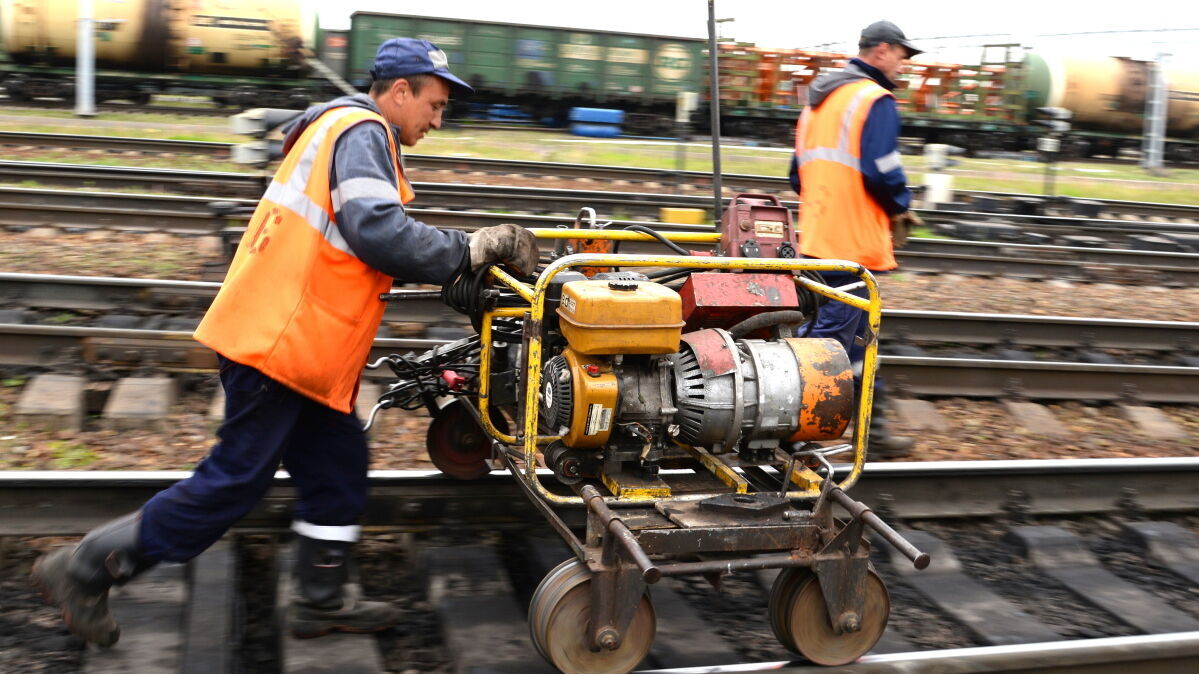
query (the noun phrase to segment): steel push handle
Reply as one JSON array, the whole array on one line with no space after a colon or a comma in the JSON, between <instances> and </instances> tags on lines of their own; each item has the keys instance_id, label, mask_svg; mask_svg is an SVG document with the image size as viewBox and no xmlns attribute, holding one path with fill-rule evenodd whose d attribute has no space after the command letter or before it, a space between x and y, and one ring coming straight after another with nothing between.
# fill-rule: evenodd
<instances>
[{"instance_id":1,"label":"steel push handle","mask_svg":"<svg viewBox=\"0 0 1199 674\"><path fill-rule=\"evenodd\" d=\"M841 488L831 490L831 497L854 517L862 521L873 529L911 561L916 569L921 570L927 567L930 562L930 556L917 548L905 539L889 525L871 511L866 505L851 498Z\"/></svg>"}]
</instances>

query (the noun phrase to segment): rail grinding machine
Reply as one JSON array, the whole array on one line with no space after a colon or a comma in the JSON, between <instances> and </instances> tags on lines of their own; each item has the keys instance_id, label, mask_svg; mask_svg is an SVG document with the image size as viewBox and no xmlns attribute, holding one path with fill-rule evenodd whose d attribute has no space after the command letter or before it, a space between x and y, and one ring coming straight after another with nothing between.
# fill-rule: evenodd
<instances>
[{"instance_id":1,"label":"rail grinding machine","mask_svg":"<svg viewBox=\"0 0 1199 674\"><path fill-rule=\"evenodd\" d=\"M433 416L426 446L435 465L451 476L470 480L504 467L575 554L544 577L531 599L528 620L535 648L556 667L570 673L629 672L644 658L654 638L655 617L650 586L667 576L701 574L717 583L721 575L742 570L781 569L770 593L769 621L781 644L818 664L839 665L853 661L873 647L885 629L890 608L886 586L870 566L866 528L873 529L923 569L929 559L846 492L860 477L866 454L881 307L876 280L856 262L800 259L789 211L770 195L737 195L724 215L720 231L658 232L636 225L617 230L596 223L591 209L583 209L573 228L533 230L538 237L555 243L549 264L524 280L494 266L464 276L442 290L443 300L469 316L477 334L416 356L389 356L368 367L390 366L396 376L374 409L426 407ZM869 314L869 332L858 390L848 357L836 340L794 336L825 301L843 301ZM861 279L850 287L826 286L820 271L849 271ZM586 531L574 532L562 518L569 508L586 510ZM833 473L833 456L851 462L847 472ZM689 251L679 244L715 244L715 251ZM857 413L851 442L840 440ZM868 300L846 292L865 286Z\"/></svg>"}]
</instances>

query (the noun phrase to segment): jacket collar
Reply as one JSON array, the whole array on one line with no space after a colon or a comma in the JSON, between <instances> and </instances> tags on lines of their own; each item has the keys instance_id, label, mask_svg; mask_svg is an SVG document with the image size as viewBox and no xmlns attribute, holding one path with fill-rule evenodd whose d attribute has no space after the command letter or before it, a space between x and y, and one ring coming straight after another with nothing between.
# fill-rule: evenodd
<instances>
[{"instance_id":1,"label":"jacket collar","mask_svg":"<svg viewBox=\"0 0 1199 674\"><path fill-rule=\"evenodd\" d=\"M864 75L875 81L875 82L889 91L893 91L897 88L897 84L891 81L882 71L858 58L854 57L850 62L846 69L847 70L855 66Z\"/></svg>"}]
</instances>

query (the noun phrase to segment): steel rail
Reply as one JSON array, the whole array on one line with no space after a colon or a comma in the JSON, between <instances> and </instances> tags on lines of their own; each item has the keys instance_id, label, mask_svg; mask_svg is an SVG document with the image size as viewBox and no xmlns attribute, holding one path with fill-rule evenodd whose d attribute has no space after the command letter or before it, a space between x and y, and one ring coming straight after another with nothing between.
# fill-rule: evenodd
<instances>
[{"instance_id":1,"label":"steel rail","mask_svg":"<svg viewBox=\"0 0 1199 674\"><path fill-rule=\"evenodd\" d=\"M658 207L694 208L710 212L710 198L696 194L660 194L606 190L587 191L553 188L461 184L457 182L415 182L414 186L427 206L494 208L498 206L509 207L514 203L547 211L574 212L581 201L610 207L597 209L601 212L628 212L656 217ZM44 183L63 186L107 186L124 187L135 185L154 190L210 187L219 195L236 189L239 194L261 189L263 177L260 173L238 173L17 161L0 161L0 179L38 180ZM1054 227L1101 232L1136 233L1163 227L1163 223L1142 223L1113 219L1005 213L995 214L950 210L920 210L927 221L942 222L983 217L997 217L1026 229ZM1127 213L1160 215L1166 209L1170 216L1192 220L1199 217L1199 207L1167 204L1112 201L1111 209ZM1185 232L1197 229L1199 225L1178 224L1166 228ZM792 209L798 208L799 201L787 200L783 204ZM976 197L993 196L982 192L972 192ZM1025 196L1006 193L1011 198ZM599 167L587 166L589 171Z\"/></svg>"},{"instance_id":2,"label":"steel rail","mask_svg":"<svg viewBox=\"0 0 1199 674\"><path fill-rule=\"evenodd\" d=\"M1114 401L1129 400L1165 404L1199 404L1199 367L998 360L943 357L919 357L884 355L879 358L892 389L909 396L949 396L987 398L1018 397L1049 400ZM214 353L192 340L189 331L175 331L11 324L0 324L0 363L19 366L44 366L53 362L79 360L78 353L90 362L122 366L153 365L164 371L211 371L217 367ZM443 341L377 338L371 352L372 360L396 352L427 349ZM369 370L365 376L385 379L388 374Z\"/></svg>"},{"instance_id":3,"label":"steel rail","mask_svg":"<svg viewBox=\"0 0 1199 674\"><path fill-rule=\"evenodd\" d=\"M527 226L570 226L580 208L588 206L603 212L637 219L615 219L612 226L647 225L662 231L686 230L686 225L656 222L662 207L705 208L707 200L699 196L437 183L413 183L422 196L423 207L411 209L413 215L434 226L470 229L492 222L513 222ZM210 205L217 197L0 187L0 225L25 226L44 223L81 228L105 227L121 230L169 230L197 234L212 232L231 223L244 222L247 216L213 217ZM937 240L923 239L897 254L914 271L996 274L1030 278L1106 279L1102 270L1087 269L1084 265L1141 264L1161 269L1159 275L1174 283L1193 284L1199 277L1195 254L1140 251L1109 252L1105 249L1003 244L985 245L959 241L953 249ZM244 197L260 192L260 175L211 172L177 172L160 169L122 169L113 173L106 167L62 167L58 165L17 166L0 161L0 172L17 177L56 176L72 185L127 185L142 179L159 188L169 184L181 191L224 190L221 200L249 211L256 202ZM1199 237L1199 225L1037 216L1004 215L1024 231L1049 231L1059 235L1074 232L1097 234L1119 245L1123 236L1169 233ZM953 222L975 214L951 211L929 211L924 214L931 224ZM514 208L551 215L499 212ZM690 226L711 232L711 225ZM955 269L956 260L970 258ZM228 183L223 182L226 176L238 176Z\"/></svg>"},{"instance_id":4,"label":"steel rail","mask_svg":"<svg viewBox=\"0 0 1199 674\"><path fill-rule=\"evenodd\" d=\"M881 356L888 383L891 389L910 396L953 396L991 398L1019 398L1113 402L1125 400L1165 404L1199 404L1199 367L1016 361L983 359Z\"/></svg>"},{"instance_id":5,"label":"steel rail","mask_svg":"<svg viewBox=\"0 0 1199 674\"><path fill-rule=\"evenodd\" d=\"M254 173L187 170L141 167L91 165L0 160L0 182L33 181L45 186L85 187L95 189L124 189L135 188L151 191L196 192L202 190L204 194L229 196L232 192L244 197L253 197L261 194L264 184L263 175Z\"/></svg>"},{"instance_id":6,"label":"steel rail","mask_svg":"<svg viewBox=\"0 0 1199 674\"><path fill-rule=\"evenodd\" d=\"M1125 251L1107 258L1117 262L1106 262L1100 249L1005 245L986 254L963 255L956 248L939 240L925 240L909 251L900 250L897 256L908 271L1041 278L1071 279L1081 281L1147 281L1192 286L1199 282L1199 267L1196 254ZM167 231L188 235L221 234L231 241L240 235L244 228L228 226L230 220L215 218L210 211L211 198L194 196L112 193L0 187L0 225L11 227L54 226L82 230L107 229L132 232ZM572 217L421 208L409 210L411 215L433 226L471 231L481 227L509 222L528 227L572 227L576 219ZM713 231L709 225L683 225L631 220L613 220L612 227L649 226L660 231ZM653 242L632 242L625 247L626 252L660 252ZM571 208L592 203L576 194ZM254 201L229 199L230 204L252 207ZM644 195L637 195L631 203L643 203ZM1076 251L1073 259L1061 259L1070 251ZM1028 257L1013 257L1013 251ZM605 201L613 196L600 194ZM938 246L945 246L944 252L938 252Z\"/></svg>"},{"instance_id":7,"label":"steel rail","mask_svg":"<svg viewBox=\"0 0 1199 674\"><path fill-rule=\"evenodd\" d=\"M72 326L50 326L0 323L0 364L26 367L43 366L64 360L85 358L97 362L152 365L164 371L216 371L217 365L215 353L192 338L192 331L136 329ZM447 343L447 340L376 337L369 354L372 360L392 354L426 350ZM391 378L391 373L383 371L365 371L364 376L372 378Z\"/></svg>"},{"instance_id":8,"label":"steel rail","mask_svg":"<svg viewBox=\"0 0 1199 674\"><path fill-rule=\"evenodd\" d=\"M1187 512L1199 509L1199 492L1193 488L1199 469L1199 457L1172 458L867 463L859 481L849 493L887 518L914 519L999 516L1017 510L1029 516L1127 513L1131 503L1145 512ZM137 508L152 495L191 474L186 471L4 471L0 473L0 535L67 535L84 533L96 525ZM524 526L539 517L512 477L500 471L467 484L430 471L371 471L370 501L363 519L367 528L420 530L445 526ZM288 528L296 496L286 472L279 472L267 497L234 527L240 531L280 531ZM583 512L570 510L574 525L582 522ZM539 471L552 486L548 471Z\"/></svg>"},{"instance_id":9,"label":"steel rail","mask_svg":"<svg viewBox=\"0 0 1199 674\"><path fill-rule=\"evenodd\" d=\"M106 136L82 134L52 133L14 131L1 131L0 136L0 145L46 147L76 149L93 149L122 151L155 152L178 154L200 154L214 156L229 156L232 143L205 141L146 138L120 136Z\"/></svg>"},{"instance_id":10,"label":"steel rail","mask_svg":"<svg viewBox=\"0 0 1199 674\"><path fill-rule=\"evenodd\" d=\"M1100 265L1149 265L1157 267L1185 267L1194 265L1198 257L1193 253L1081 247L947 239L909 238L907 245L896 253L901 256L922 253L932 253L986 258L991 257L1001 257L1034 260L1080 263Z\"/></svg>"},{"instance_id":11,"label":"steel rail","mask_svg":"<svg viewBox=\"0 0 1199 674\"><path fill-rule=\"evenodd\" d=\"M447 171L618 180L664 184L682 183L703 187L712 184L712 174L708 172L603 165L455 157L415 154L405 154L405 166L411 170ZM123 137L19 132L0 132L0 145L135 150L189 154L228 155L232 144L200 141L177 141ZM1087 198L1109 212L1139 214L1146 216L1193 219L1199 218L1199 206L1195 205L1094 198ZM787 192L791 189L787 177L724 173L721 181L733 188L748 191ZM956 190L957 194L973 201L978 198L1021 199L1035 199L1050 205L1066 206L1077 199L1065 197L1047 198L1042 195L972 190ZM938 211L923 211L932 215ZM980 215L970 210L969 215Z\"/></svg>"},{"instance_id":12,"label":"steel rail","mask_svg":"<svg viewBox=\"0 0 1199 674\"><path fill-rule=\"evenodd\" d=\"M893 674L897 672L935 672L942 674L1018 673L1037 672L1041 674L1075 674L1082 671L1091 674L1172 674L1199 669L1199 632L1175 633L1089 639L1041 643L871 655L864 656L853 663L835 668L837 673L870 674ZM764 663L644 670L639 670L638 674L744 674L758 672L776 674L816 674L830 671L828 667L774 662Z\"/></svg>"},{"instance_id":13,"label":"steel rail","mask_svg":"<svg viewBox=\"0 0 1199 674\"><path fill-rule=\"evenodd\" d=\"M1073 347L1168 352L1199 348L1199 322L1143 321L1136 320L1028 315L922 311L883 309L885 339L895 341L1068 348ZM29 308L72 311L148 314L190 313L194 316L206 309L222 284L214 282L11 273L0 273L0 299ZM401 322L465 324L465 319L437 299L421 298L388 303L384 320Z\"/></svg>"}]
</instances>

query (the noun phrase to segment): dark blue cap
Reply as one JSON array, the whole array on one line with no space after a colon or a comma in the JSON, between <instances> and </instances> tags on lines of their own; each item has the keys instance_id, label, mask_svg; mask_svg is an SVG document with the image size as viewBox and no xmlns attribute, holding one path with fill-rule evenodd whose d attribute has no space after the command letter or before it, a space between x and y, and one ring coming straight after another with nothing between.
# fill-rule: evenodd
<instances>
[{"instance_id":1,"label":"dark blue cap","mask_svg":"<svg viewBox=\"0 0 1199 674\"><path fill-rule=\"evenodd\" d=\"M445 52L429 41L410 38L394 38L384 42L379 46L370 75L375 80L385 80L420 74L433 74L445 79L457 95L473 93L473 88L448 70L448 58Z\"/></svg>"}]
</instances>

